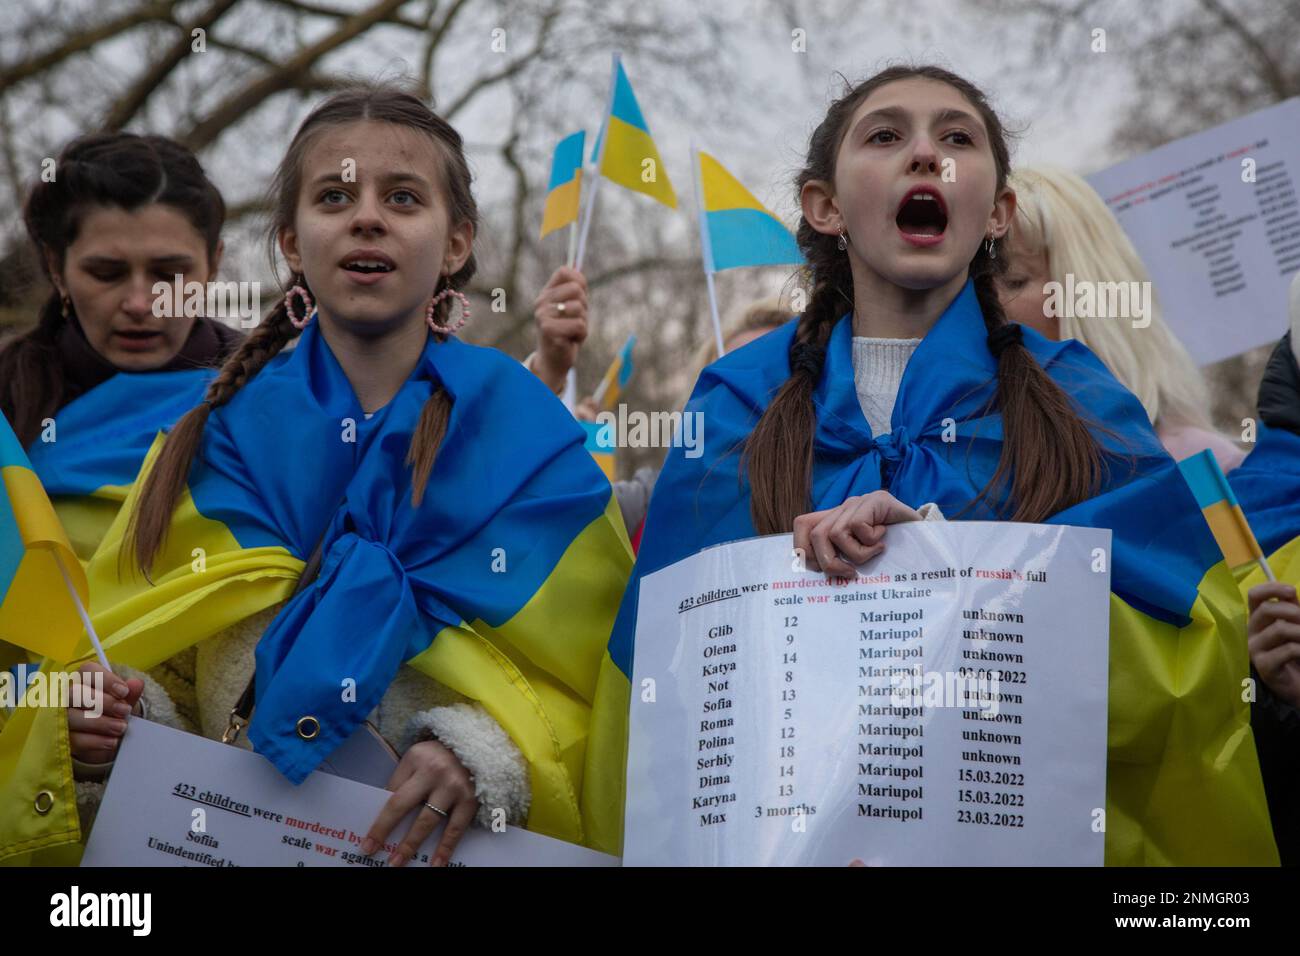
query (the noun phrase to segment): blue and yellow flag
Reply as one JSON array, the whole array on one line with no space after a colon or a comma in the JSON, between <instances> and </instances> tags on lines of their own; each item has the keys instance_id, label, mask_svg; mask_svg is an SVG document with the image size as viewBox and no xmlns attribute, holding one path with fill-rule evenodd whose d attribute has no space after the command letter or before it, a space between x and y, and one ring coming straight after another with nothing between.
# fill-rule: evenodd
<instances>
[{"instance_id":1,"label":"blue and yellow flag","mask_svg":"<svg viewBox=\"0 0 1300 956\"><path fill-rule=\"evenodd\" d=\"M548 184L540 236L542 238L554 231L574 222L578 219L585 132L579 131L566 137L557 145L553 156L550 179Z\"/></svg>"},{"instance_id":2,"label":"blue and yellow flag","mask_svg":"<svg viewBox=\"0 0 1300 956\"><path fill-rule=\"evenodd\" d=\"M93 620L113 661L147 670L234 623L289 598L307 556L321 543L320 575L283 607L256 647L256 704L248 738L289 780L300 781L355 729L381 698L401 666L412 667L489 711L528 761L532 794L528 828L617 854L621 846L623 769L629 687L606 653L610 628L631 567L631 551L612 489L583 447L583 432L536 378L499 351L430 338L418 364L392 401L368 418L317 326L311 325L293 350L279 355L226 405L214 411L149 585L117 574L133 493L89 567ZM411 507L411 470L404 457L425 402L439 385L452 399L450 416L421 507ZM66 830L44 833L28 818L31 795L5 785L0 791L0 856L67 841ZM11 734L9 725L0 736L0 769L44 752L57 764L56 727ZM309 741L296 733L302 715L316 716L321 731ZM355 701L339 692L348 678L355 682Z\"/></svg>"},{"instance_id":3,"label":"blue and yellow flag","mask_svg":"<svg viewBox=\"0 0 1300 956\"><path fill-rule=\"evenodd\" d=\"M598 405L605 410L614 407L633 374L633 351L636 341L636 335L631 333L605 373L595 396Z\"/></svg>"},{"instance_id":4,"label":"blue and yellow flag","mask_svg":"<svg viewBox=\"0 0 1300 956\"><path fill-rule=\"evenodd\" d=\"M31 463L50 497L75 552L83 562L89 560L115 518L158 432L167 428L202 400L205 390L216 372L212 368L146 373L118 373L65 406L55 415L52 427L27 448Z\"/></svg>"},{"instance_id":5,"label":"blue and yellow flag","mask_svg":"<svg viewBox=\"0 0 1300 956\"><path fill-rule=\"evenodd\" d=\"M585 447L610 483L615 482L616 470L615 448L609 426L602 423L581 421L585 434Z\"/></svg>"},{"instance_id":6,"label":"blue and yellow flag","mask_svg":"<svg viewBox=\"0 0 1300 956\"><path fill-rule=\"evenodd\" d=\"M794 237L780 220L760 202L708 152L697 151L701 202L700 231L706 272L711 273L739 267L794 264L802 264L804 259Z\"/></svg>"},{"instance_id":7,"label":"blue and yellow flag","mask_svg":"<svg viewBox=\"0 0 1300 956\"><path fill-rule=\"evenodd\" d=\"M84 630L68 585L75 587L84 607L89 601L85 576L50 501L7 419L0 413L0 640L44 656L67 659L77 645Z\"/></svg>"},{"instance_id":8,"label":"blue and yellow flag","mask_svg":"<svg viewBox=\"0 0 1300 956\"><path fill-rule=\"evenodd\" d=\"M593 150L593 159L600 173L624 187L647 195L672 208L677 206L676 196L619 56L614 57L612 85L609 110Z\"/></svg>"},{"instance_id":9,"label":"blue and yellow flag","mask_svg":"<svg viewBox=\"0 0 1300 956\"><path fill-rule=\"evenodd\" d=\"M1242 682L1248 674L1242 598L1187 485L1152 430L1140 403L1077 340L1051 341L1025 328L1025 346L1086 417L1112 431L1095 430L1109 470L1099 495L1052 516L1047 523L1112 529L1108 747L1105 858L1107 865L1274 864L1278 863ZM812 397L816 420L809 511L836 507L852 496L884 489L914 508L935 501L947 517L994 521L1006 513L1006 490L968 508L998 467L1004 423L995 408L998 371L973 285L969 282L920 343L904 372L887 434L872 435L854 386L851 316L841 317L830 334L824 369ZM674 447L656 485L634 572L611 643L613 662L630 674L639 579L709 545L754 536L747 471L740 464L745 439L790 373L789 353L797 323L791 322L705 368L685 412L703 415L710 453L693 459Z\"/></svg>"},{"instance_id":10,"label":"blue and yellow flag","mask_svg":"<svg viewBox=\"0 0 1300 956\"><path fill-rule=\"evenodd\" d=\"M1264 558L1262 550L1233 491L1212 452L1208 449L1177 463L1179 468L1197 502L1229 568L1234 570Z\"/></svg>"},{"instance_id":11,"label":"blue and yellow flag","mask_svg":"<svg viewBox=\"0 0 1300 956\"><path fill-rule=\"evenodd\" d=\"M1280 549L1300 545L1300 434L1284 427L1271 427L1259 423L1255 446L1242 464L1226 477L1233 495L1258 537L1259 548L1271 561ZM1300 393L1296 400L1300 406Z\"/></svg>"}]
</instances>

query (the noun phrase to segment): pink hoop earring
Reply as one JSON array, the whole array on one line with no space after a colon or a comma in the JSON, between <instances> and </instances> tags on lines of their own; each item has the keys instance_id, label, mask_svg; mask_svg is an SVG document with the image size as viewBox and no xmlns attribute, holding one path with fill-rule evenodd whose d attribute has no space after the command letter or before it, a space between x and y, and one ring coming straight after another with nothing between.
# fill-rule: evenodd
<instances>
[{"instance_id":1,"label":"pink hoop earring","mask_svg":"<svg viewBox=\"0 0 1300 956\"><path fill-rule=\"evenodd\" d=\"M437 333L453 335L465 325L470 315L470 307L468 299L463 293L448 287L432 297L427 311L426 320L431 330ZM443 326L437 323L435 316L436 307L446 297L454 297L460 301L462 315L455 325Z\"/></svg>"},{"instance_id":2,"label":"pink hoop earring","mask_svg":"<svg viewBox=\"0 0 1300 956\"><path fill-rule=\"evenodd\" d=\"M309 293L300 285L295 285L285 294L284 303L286 312L293 326L299 330L305 329L315 312L314 303ZM293 304L293 299L295 295L301 298L305 307L304 315L300 318L294 311Z\"/></svg>"}]
</instances>

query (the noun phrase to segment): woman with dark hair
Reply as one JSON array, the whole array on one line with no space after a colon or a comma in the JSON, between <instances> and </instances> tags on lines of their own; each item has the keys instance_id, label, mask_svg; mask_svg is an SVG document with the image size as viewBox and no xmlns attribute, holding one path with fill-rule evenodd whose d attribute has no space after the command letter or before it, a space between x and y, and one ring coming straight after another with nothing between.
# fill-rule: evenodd
<instances>
[{"instance_id":1,"label":"woman with dark hair","mask_svg":"<svg viewBox=\"0 0 1300 956\"><path fill-rule=\"evenodd\" d=\"M97 132L71 141L58 157L52 180L35 183L24 207L24 223L52 289L35 326L0 348L0 410L9 420L55 504L79 556L88 560L117 512L158 429L168 427L196 402L214 369L243 338L237 331L208 317L155 314L155 283L207 283L217 275L225 210L223 199L191 151L166 137Z\"/></svg>"},{"instance_id":2,"label":"woman with dark hair","mask_svg":"<svg viewBox=\"0 0 1300 956\"><path fill-rule=\"evenodd\" d=\"M693 459L673 448L655 490L634 576L610 644L615 664L630 669L638 579L713 544L785 532L812 570L847 577L884 550L889 524L960 517L1110 528L1112 532L1109 725L1105 857L1108 864L1277 863L1244 702L1238 696L1245 668L1240 597L1190 493L1136 400L1083 345L1055 341L1006 320L994 282L1005 261L998 247L1016 209L1003 126L979 89L944 69L892 67L847 90L812 134L807 161L796 181L803 214L797 236L809 267L809 305L800 317L704 369L685 412L699 416L707 452ZM1193 640L1199 650L1194 660L1183 651Z\"/></svg>"}]
</instances>

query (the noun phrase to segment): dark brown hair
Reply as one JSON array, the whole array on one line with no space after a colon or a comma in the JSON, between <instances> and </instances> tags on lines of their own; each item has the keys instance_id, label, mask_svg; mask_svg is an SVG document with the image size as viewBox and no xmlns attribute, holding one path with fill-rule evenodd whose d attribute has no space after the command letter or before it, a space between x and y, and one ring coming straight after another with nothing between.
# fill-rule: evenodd
<instances>
[{"instance_id":1,"label":"dark brown hair","mask_svg":"<svg viewBox=\"0 0 1300 956\"><path fill-rule=\"evenodd\" d=\"M741 467L747 466L751 490L751 517L759 535L791 531L794 518L811 510L815 414L812 397L821 376L831 331L846 307L854 303L853 279L847 254L837 248L837 236L821 234L803 217L796 236L807 261L811 288L807 309L800 318L790 348L791 375L780 388L746 442ZM1084 421L1076 414L1069 399L1017 339L997 359L997 387L993 401L1002 414L1004 437L998 468L970 507L1010 482L1011 520L1037 522L1096 493L1103 468L1100 449ZM795 181L799 195L810 180L833 182L838 151L857 106L870 94L890 82L921 77L944 83L957 90L978 111L987 129L997 172L997 190L1004 188L1011 164L1003 126L979 89L950 72L934 66L890 67L853 87L831 105L826 116L811 136L807 160ZM1005 258L991 258L981 246L970 264L969 271L989 333L1008 324L994 287L995 276L1005 267Z\"/></svg>"},{"instance_id":2,"label":"dark brown hair","mask_svg":"<svg viewBox=\"0 0 1300 956\"><path fill-rule=\"evenodd\" d=\"M158 202L172 207L184 215L205 239L209 261L215 256L225 218L225 206L219 191L207 177L194 154L179 143L160 136L102 132L79 137L66 145L56 160L53 180L37 182L29 192L22 215L45 277L52 278L47 253L52 253L61 270L68 248L76 241L86 212L107 205L130 211ZM67 386L58 344L60 334L69 321L56 286L44 304L35 327L12 340L0 352L0 406L22 444L29 444L38 434L43 420L56 414L67 402Z\"/></svg>"},{"instance_id":3,"label":"dark brown hair","mask_svg":"<svg viewBox=\"0 0 1300 956\"><path fill-rule=\"evenodd\" d=\"M298 129L272 181L268 239L273 259L277 235L294 224L305 157L320 132L355 121L379 121L422 131L429 136L443 157L443 185L452 227L468 222L477 229L478 213L461 137L446 121L434 113L418 95L388 84L363 84L332 95L309 114ZM211 409L225 404L299 333L289 318L282 300L220 369L201 403L184 416L169 433L164 446L141 491L140 500L129 521L126 540L132 541L136 563L147 574L164 543L173 510L184 488ZM413 467L412 506L420 505L447 425L452 400L440 386L426 401L408 447L407 463ZM451 288L464 288L476 271L473 253L448 281ZM305 276L296 273L283 287L298 285L309 290ZM443 299L439 321L445 324L450 301Z\"/></svg>"}]
</instances>

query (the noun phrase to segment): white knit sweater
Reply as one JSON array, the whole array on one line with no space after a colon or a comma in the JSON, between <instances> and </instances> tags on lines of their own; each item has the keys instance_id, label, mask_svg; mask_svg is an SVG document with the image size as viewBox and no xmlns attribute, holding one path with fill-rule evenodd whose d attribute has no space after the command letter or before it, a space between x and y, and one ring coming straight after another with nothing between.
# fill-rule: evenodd
<instances>
[{"instance_id":1,"label":"white knit sweater","mask_svg":"<svg viewBox=\"0 0 1300 956\"><path fill-rule=\"evenodd\" d=\"M852 339L855 387L862 408L873 435L878 437L892 431L892 413L903 374L912 355L921 342L920 338L903 339L856 336ZM927 502L918 509L924 520L945 520L936 504Z\"/></svg>"},{"instance_id":2,"label":"white knit sweater","mask_svg":"<svg viewBox=\"0 0 1300 956\"><path fill-rule=\"evenodd\" d=\"M853 341L853 362L856 391L864 413L874 436L890 433L892 412L903 374L912 355L921 342L921 338L903 339L854 336Z\"/></svg>"}]
</instances>

